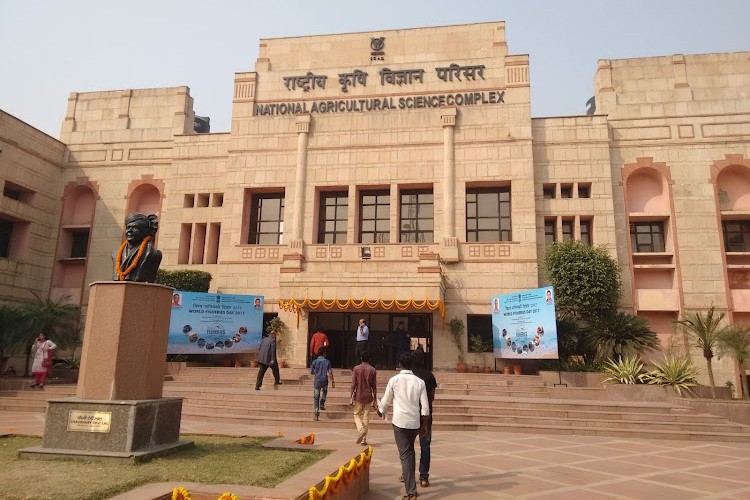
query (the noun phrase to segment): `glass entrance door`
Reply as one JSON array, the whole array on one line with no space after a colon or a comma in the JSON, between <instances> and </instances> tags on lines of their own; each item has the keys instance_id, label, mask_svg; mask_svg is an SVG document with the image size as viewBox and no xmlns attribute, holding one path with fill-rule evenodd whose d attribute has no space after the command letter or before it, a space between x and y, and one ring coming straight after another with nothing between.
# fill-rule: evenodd
<instances>
[{"instance_id":1,"label":"glass entrance door","mask_svg":"<svg viewBox=\"0 0 750 500\"><path fill-rule=\"evenodd\" d=\"M341 312L334 313L323 312L310 312L308 325L310 329L307 336L308 354L308 367L311 360L309 353L309 341L313 333L319 328L329 337L330 343L328 358L335 368L351 368L358 363L354 355L356 340L356 331L359 319L364 318L370 328L369 347L371 355L371 364L378 369L395 369L397 364L397 351L396 332L399 322L404 322L404 327L409 337L409 347L412 351L420 344L425 351L428 368L432 368L432 314L400 313L396 314L386 313Z\"/></svg>"}]
</instances>

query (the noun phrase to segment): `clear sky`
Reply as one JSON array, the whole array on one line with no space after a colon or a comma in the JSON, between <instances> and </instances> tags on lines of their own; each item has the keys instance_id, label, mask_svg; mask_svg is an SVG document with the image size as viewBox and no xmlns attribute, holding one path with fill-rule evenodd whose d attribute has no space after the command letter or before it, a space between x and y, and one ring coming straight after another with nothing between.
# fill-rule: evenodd
<instances>
[{"instance_id":1,"label":"clear sky","mask_svg":"<svg viewBox=\"0 0 750 500\"><path fill-rule=\"evenodd\" d=\"M585 114L585 101L592 96L597 60L666 55L750 50L750 0L379 0L375 1L347 0L125 0L0 0L0 109L58 138L70 92L177 86L190 86L196 113L211 118L211 132L229 131L234 73L253 70L260 38L269 38L498 21L505 21L509 54L530 54L532 117Z\"/></svg>"}]
</instances>

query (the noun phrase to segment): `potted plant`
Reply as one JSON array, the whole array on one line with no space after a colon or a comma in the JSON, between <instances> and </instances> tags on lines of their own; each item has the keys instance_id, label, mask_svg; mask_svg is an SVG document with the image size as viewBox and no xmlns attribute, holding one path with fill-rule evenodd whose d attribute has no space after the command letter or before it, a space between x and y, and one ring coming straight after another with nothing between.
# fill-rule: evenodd
<instances>
[{"instance_id":1,"label":"potted plant","mask_svg":"<svg viewBox=\"0 0 750 500\"><path fill-rule=\"evenodd\" d=\"M455 317L448 322L448 328L453 342L458 351L458 356L457 371L464 374L467 370L467 366L465 362L463 342L464 330L464 325L463 321L456 317Z\"/></svg>"},{"instance_id":2,"label":"potted plant","mask_svg":"<svg viewBox=\"0 0 750 500\"><path fill-rule=\"evenodd\" d=\"M287 338L288 329L285 323L277 316L268 321L265 329L268 334L273 331L277 332L276 338L277 346L277 356L279 358L279 363L281 367L287 367L286 357L288 353L288 345Z\"/></svg>"},{"instance_id":3,"label":"potted plant","mask_svg":"<svg viewBox=\"0 0 750 500\"><path fill-rule=\"evenodd\" d=\"M475 364L472 367L472 372L476 373L480 371L484 371L486 364L484 356L487 344L481 336L477 334L472 334L469 338L469 343L470 349L474 355ZM479 363L481 359L482 367L480 370Z\"/></svg>"}]
</instances>

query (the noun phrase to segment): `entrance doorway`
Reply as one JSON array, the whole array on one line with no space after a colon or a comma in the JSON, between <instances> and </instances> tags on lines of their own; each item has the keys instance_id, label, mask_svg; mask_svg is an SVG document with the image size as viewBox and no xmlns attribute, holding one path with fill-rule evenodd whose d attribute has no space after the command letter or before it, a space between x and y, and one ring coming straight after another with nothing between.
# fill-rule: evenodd
<instances>
[{"instance_id":1,"label":"entrance doorway","mask_svg":"<svg viewBox=\"0 0 750 500\"><path fill-rule=\"evenodd\" d=\"M402 313L335 312L309 312L309 331L307 336L308 354L308 367L311 360L309 353L309 343L312 335L318 328L326 333L330 341L327 357L335 368L352 368L357 362L354 355L356 340L356 331L359 319L364 318L370 330L369 345L371 356L371 364L377 369L395 369L397 365L395 331L400 321L404 322L406 330L411 340L410 348L414 350L420 344L426 353L427 368L432 369L432 314Z\"/></svg>"}]
</instances>

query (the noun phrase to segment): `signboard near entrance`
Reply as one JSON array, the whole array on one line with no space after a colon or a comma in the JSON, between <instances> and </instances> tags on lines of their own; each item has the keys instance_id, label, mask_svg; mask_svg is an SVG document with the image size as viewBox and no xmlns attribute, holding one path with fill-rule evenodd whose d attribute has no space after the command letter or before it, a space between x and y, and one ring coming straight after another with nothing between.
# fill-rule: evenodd
<instances>
[{"instance_id":1,"label":"signboard near entrance","mask_svg":"<svg viewBox=\"0 0 750 500\"><path fill-rule=\"evenodd\" d=\"M173 297L168 342L168 354L218 354L252 352L258 350L262 336L263 318L263 296L253 295L217 294L175 291Z\"/></svg>"},{"instance_id":2,"label":"signboard near entrance","mask_svg":"<svg viewBox=\"0 0 750 500\"><path fill-rule=\"evenodd\" d=\"M552 286L516 292L508 294L492 296L491 301L494 357L517 359L558 359L556 320L554 300L554 290Z\"/></svg>"}]
</instances>

